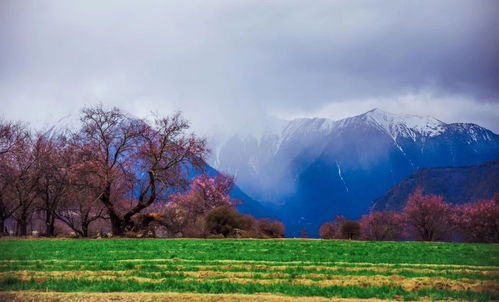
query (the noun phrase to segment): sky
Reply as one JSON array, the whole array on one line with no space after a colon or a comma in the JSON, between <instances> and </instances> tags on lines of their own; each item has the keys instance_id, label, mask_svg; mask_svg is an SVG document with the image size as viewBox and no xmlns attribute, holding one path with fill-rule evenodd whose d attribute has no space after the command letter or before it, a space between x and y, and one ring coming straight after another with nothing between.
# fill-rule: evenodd
<instances>
[{"instance_id":1,"label":"sky","mask_svg":"<svg viewBox=\"0 0 499 302\"><path fill-rule=\"evenodd\" d=\"M153 112L164 115L181 110L197 131L250 128L269 118L324 117L339 119L377 108L396 113L430 115L447 122L474 122L499 133L499 1L470 0L416 1L263 1L215 0L147 1L107 0L45 1L1 0L0 5L0 115L7 119L29 121L34 127L48 127L64 117L75 117L83 106L101 103L107 106L117 106L136 116L146 116Z\"/></svg>"}]
</instances>

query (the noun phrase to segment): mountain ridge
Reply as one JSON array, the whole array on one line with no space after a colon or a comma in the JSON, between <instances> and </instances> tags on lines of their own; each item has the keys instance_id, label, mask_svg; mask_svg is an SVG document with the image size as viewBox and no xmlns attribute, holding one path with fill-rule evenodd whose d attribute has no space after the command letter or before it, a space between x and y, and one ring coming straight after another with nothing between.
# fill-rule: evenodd
<instances>
[{"instance_id":1,"label":"mountain ridge","mask_svg":"<svg viewBox=\"0 0 499 302\"><path fill-rule=\"evenodd\" d=\"M342 214L354 219L367 212L373 200L381 196L390 188L418 169L442 166L455 166L479 163L488 160L499 158L499 136L491 131L473 123L446 123L428 116L392 114L376 108L362 114L337 121L325 118L304 118L292 120L278 133L279 129L271 131L258 139L249 137L242 139L236 135L228 141L231 145L217 146L219 153L217 169L237 176L237 182L243 191L257 200L279 206L285 223L295 227L292 234L305 225L314 228L335 215Z\"/></svg>"},{"instance_id":2,"label":"mountain ridge","mask_svg":"<svg viewBox=\"0 0 499 302\"><path fill-rule=\"evenodd\" d=\"M401 211L404 207L409 195L413 193L417 187L421 187L424 193L431 194L442 195L445 201L455 204L462 204L479 200L491 199L495 193L499 193L499 159L478 164L454 167L439 167L422 169L415 172L395 186L391 188L381 197L374 201L371 210L374 211Z\"/></svg>"}]
</instances>

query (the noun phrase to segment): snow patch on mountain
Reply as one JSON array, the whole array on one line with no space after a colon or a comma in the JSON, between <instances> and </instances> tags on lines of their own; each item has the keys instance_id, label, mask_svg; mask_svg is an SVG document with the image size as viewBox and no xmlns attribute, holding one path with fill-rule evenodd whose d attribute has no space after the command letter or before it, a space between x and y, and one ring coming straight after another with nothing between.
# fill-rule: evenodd
<instances>
[{"instance_id":1,"label":"snow patch on mountain","mask_svg":"<svg viewBox=\"0 0 499 302\"><path fill-rule=\"evenodd\" d=\"M461 133L465 133L469 135L471 140L470 142L482 140L487 141L491 141L493 138L492 132L475 124L471 123L451 123L453 124L449 124L449 127Z\"/></svg>"},{"instance_id":2,"label":"snow patch on mountain","mask_svg":"<svg viewBox=\"0 0 499 302\"><path fill-rule=\"evenodd\" d=\"M373 123L390 135L395 141L400 137L410 138L415 141L419 137L433 137L442 134L446 129L446 124L438 119L428 116L421 116L405 114L394 114L378 109L374 109L362 115L366 121Z\"/></svg>"},{"instance_id":3,"label":"snow patch on mountain","mask_svg":"<svg viewBox=\"0 0 499 302\"><path fill-rule=\"evenodd\" d=\"M349 192L349 189L343 177L341 172L341 168L338 162L339 161L336 161L336 165L338 170L338 174L347 192Z\"/></svg>"}]
</instances>

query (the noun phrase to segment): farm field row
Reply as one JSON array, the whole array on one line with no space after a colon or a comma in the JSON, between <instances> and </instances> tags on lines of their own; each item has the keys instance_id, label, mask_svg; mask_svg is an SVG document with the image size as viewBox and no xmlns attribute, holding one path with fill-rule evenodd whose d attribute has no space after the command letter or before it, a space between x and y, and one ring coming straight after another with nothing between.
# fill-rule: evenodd
<instances>
[{"instance_id":1,"label":"farm field row","mask_svg":"<svg viewBox=\"0 0 499 302\"><path fill-rule=\"evenodd\" d=\"M302 297L371 298L386 299L453 299L482 300L499 299L499 245L407 242L374 242L299 240L55 240L1 240L0 247L0 289L4 291L18 291L49 290L57 292L162 292L216 294L275 294L282 298L287 296Z\"/></svg>"}]
</instances>

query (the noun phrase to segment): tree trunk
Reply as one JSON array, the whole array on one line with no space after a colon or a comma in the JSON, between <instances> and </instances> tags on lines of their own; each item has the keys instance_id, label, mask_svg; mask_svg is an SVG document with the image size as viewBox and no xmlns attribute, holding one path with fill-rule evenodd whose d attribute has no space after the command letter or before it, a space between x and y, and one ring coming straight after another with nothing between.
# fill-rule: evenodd
<instances>
[{"instance_id":1,"label":"tree trunk","mask_svg":"<svg viewBox=\"0 0 499 302\"><path fill-rule=\"evenodd\" d=\"M27 218L25 215L21 215L21 216L18 220L17 225L18 223L18 235L21 236L25 236L27 235L27 231L28 223Z\"/></svg>"},{"instance_id":2,"label":"tree trunk","mask_svg":"<svg viewBox=\"0 0 499 302\"><path fill-rule=\"evenodd\" d=\"M89 229L89 222L84 222L84 224L83 222L81 226L82 228L82 237L88 237L89 233L88 231Z\"/></svg>"},{"instance_id":3,"label":"tree trunk","mask_svg":"<svg viewBox=\"0 0 499 302\"><path fill-rule=\"evenodd\" d=\"M112 228L112 231L113 235L119 236L123 235L124 232L122 223L122 219L117 215L113 212L109 212L110 220Z\"/></svg>"},{"instance_id":4,"label":"tree trunk","mask_svg":"<svg viewBox=\"0 0 499 302\"><path fill-rule=\"evenodd\" d=\"M123 231L128 230L134 228L134 223L131 218L136 214L140 213L144 209L151 205L156 199L156 192L155 175L153 171L148 171L149 179L149 184L144 191L141 192L139 199L139 203L133 208L124 215L121 222L121 226ZM148 190L151 194L145 200Z\"/></svg>"},{"instance_id":5,"label":"tree trunk","mask_svg":"<svg viewBox=\"0 0 499 302\"><path fill-rule=\"evenodd\" d=\"M5 220L3 216L0 216L0 237L3 236L9 235L8 234L8 233L5 226Z\"/></svg>"},{"instance_id":6,"label":"tree trunk","mask_svg":"<svg viewBox=\"0 0 499 302\"><path fill-rule=\"evenodd\" d=\"M55 216L50 212L52 211L47 210L45 218L46 226L46 236L50 237L54 237L55 235Z\"/></svg>"},{"instance_id":7,"label":"tree trunk","mask_svg":"<svg viewBox=\"0 0 499 302\"><path fill-rule=\"evenodd\" d=\"M101 201L106 207L107 208L111 224L112 230L112 234L116 236L120 236L123 235L124 231L123 221L115 211L110 199L111 191L111 185L110 183L106 185L106 186L103 193L102 194L100 199Z\"/></svg>"}]
</instances>

